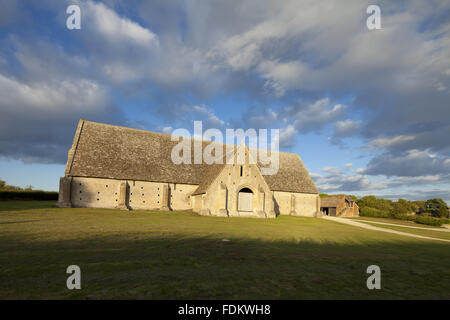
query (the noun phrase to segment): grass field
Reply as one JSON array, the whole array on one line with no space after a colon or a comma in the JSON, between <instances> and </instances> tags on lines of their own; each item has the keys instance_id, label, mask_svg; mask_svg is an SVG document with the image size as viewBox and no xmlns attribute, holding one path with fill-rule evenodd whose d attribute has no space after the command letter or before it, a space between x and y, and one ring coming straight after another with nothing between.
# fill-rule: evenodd
<instances>
[{"instance_id":1,"label":"grass field","mask_svg":"<svg viewBox=\"0 0 450 320\"><path fill-rule=\"evenodd\" d=\"M450 299L450 244L417 239L359 228L321 219L282 216L272 220L258 219L205 217L186 212L121 211L98 209L57 209L52 202L20 202L0 201L0 299L203 299ZM66 267L73 264L81 266L82 290L70 290L66 288ZM373 263L381 267L381 290L368 290L366 286L366 268Z\"/></svg>"},{"instance_id":2,"label":"grass field","mask_svg":"<svg viewBox=\"0 0 450 320\"><path fill-rule=\"evenodd\" d=\"M438 230L430 228L416 229L404 227L400 226L382 225L376 223L366 222L368 224L376 227L389 229L404 232L430 237L444 239L450 240L450 232L442 232Z\"/></svg>"},{"instance_id":3,"label":"grass field","mask_svg":"<svg viewBox=\"0 0 450 320\"><path fill-rule=\"evenodd\" d=\"M360 216L362 217L351 217L350 219L358 220L362 222L365 221L382 222L387 223L391 223L399 225L411 226L425 228L429 228L433 229L434 228L442 229L445 227L441 226L433 226L424 224L420 224L413 221L402 220L398 219L382 218L370 217L366 217Z\"/></svg>"}]
</instances>

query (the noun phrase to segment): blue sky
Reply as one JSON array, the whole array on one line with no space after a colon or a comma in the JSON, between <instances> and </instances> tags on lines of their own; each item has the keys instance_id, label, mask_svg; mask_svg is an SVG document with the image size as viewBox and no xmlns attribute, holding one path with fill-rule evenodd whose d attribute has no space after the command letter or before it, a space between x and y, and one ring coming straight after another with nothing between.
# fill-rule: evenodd
<instances>
[{"instance_id":1,"label":"blue sky","mask_svg":"<svg viewBox=\"0 0 450 320\"><path fill-rule=\"evenodd\" d=\"M11 184L57 191L78 120L84 119L167 133L176 128L193 129L193 121L202 120L206 128L277 128L281 130L281 149L301 156L321 192L363 195L372 194L389 198L426 199L439 196L450 203L450 4L446 1L378 1L381 11L382 30L369 30L366 25L368 2L364 1L220 1L66 1L46 0L42 1L6 1L0 13L0 178ZM66 7L75 3L81 8L81 30L67 30Z\"/></svg>"}]
</instances>

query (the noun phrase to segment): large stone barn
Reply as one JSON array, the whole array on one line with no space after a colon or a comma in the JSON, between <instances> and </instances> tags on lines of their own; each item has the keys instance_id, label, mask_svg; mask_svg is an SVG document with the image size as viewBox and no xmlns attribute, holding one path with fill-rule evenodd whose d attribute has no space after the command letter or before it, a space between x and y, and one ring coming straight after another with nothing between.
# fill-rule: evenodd
<instances>
[{"instance_id":1,"label":"large stone barn","mask_svg":"<svg viewBox=\"0 0 450 320\"><path fill-rule=\"evenodd\" d=\"M331 216L346 217L359 216L359 208L354 199L346 195L333 195L331 196L327 196L322 198L320 208L321 206L321 211L323 215Z\"/></svg>"},{"instance_id":2,"label":"large stone barn","mask_svg":"<svg viewBox=\"0 0 450 320\"><path fill-rule=\"evenodd\" d=\"M273 218L277 215L317 216L320 212L320 201L317 189L298 155L279 152L279 169L275 175L261 175L261 163L252 164L248 160L248 148L245 148L246 159L243 164L210 164L176 164L172 161L171 154L173 148L178 142L171 139L172 135L80 120L75 135L72 147L69 151L65 174L60 180L60 187L58 205L62 207L81 207L131 209L192 210L202 215ZM199 141L203 147L209 146L210 141ZM189 139L194 144L200 140Z\"/></svg>"}]
</instances>

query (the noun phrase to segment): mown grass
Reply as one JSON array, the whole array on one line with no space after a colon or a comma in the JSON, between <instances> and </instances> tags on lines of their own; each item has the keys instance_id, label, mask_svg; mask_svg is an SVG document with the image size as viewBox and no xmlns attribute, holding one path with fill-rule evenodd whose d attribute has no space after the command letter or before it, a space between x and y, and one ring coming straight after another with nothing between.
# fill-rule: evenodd
<instances>
[{"instance_id":1,"label":"mown grass","mask_svg":"<svg viewBox=\"0 0 450 320\"><path fill-rule=\"evenodd\" d=\"M425 228L423 229L408 228L399 226L383 225L381 225L376 223L364 222L370 225L375 226L380 228L384 228L403 232L435 238L442 239L450 240L450 232L445 232L439 231L435 229L431 229L427 228L425 231Z\"/></svg>"},{"instance_id":2,"label":"mown grass","mask_svg":"<svg viewBox=\"0 0 450 320\"><path fill-rule=\"evenodd\" d=\"M411 226L425 228L436 229L442 229L445 227L439 226L433 226L424 224L420 224L413 221L402 220L398 219L383 218L373 217L365 217L362 216L358 217L352 217L348 219L360 220L389 223L400 225Z\"/></svg>"},{"instance_id":3,"label":"mown grass","mask_svg":"<svg viewBox=\"0 0 450 320\"><path fill-rule=\"evenodd\" d=\"M56 206L56 202L54 201L46 201L24 200L4 200L6 201L1 200L0 203L0 211L7 211L22 210L26 209L47 208L55 208Z\"/></svg>"},{"instance_id":4,"label":"mown grass","mask_svg":"<svg viewBox=\"0 0 450 320\"><path fill-rule=\"evenodd\" d=\"M367 230L322 219L282 216L272 220L258 219L203 217L188 212L124 211L96 209L60 209L48 204L49 208L24 209L4 210L0 212L0 299L264 299L450 299L450 244L410 238L392 234ZM82 274L82 289L70 291L66 287L66 267L73 264L80 266ZM366 286L366 268L373 264L379 265L382 273L382 290L368 290Z\"/></svg>"}]
</instances>

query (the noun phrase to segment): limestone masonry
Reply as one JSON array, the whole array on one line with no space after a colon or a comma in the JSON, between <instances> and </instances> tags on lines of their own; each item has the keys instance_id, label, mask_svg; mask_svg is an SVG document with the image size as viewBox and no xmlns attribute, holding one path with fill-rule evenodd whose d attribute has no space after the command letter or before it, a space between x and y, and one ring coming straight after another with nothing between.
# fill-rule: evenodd
<instances>
[{"instance_id":1,"label":"limestone masonry","mask_svg":"<svg viewBox=\"0 0 450 320\"><path fill-rule=\"evenodd\" d=\"M60 180L58 207L69 207L115 208L125 210L135 209L192 210L202 215L275 218L278 214L315 217L320 215L320 201L318 191L301 160L297 154L279 152L279 169L276 174L263 176L260 171L263 165L259 163L251 164L248 160L248 148L246 148L246 160L244 164L198 164L174 164L171 159L171 150L179 142L171 141L171 135L80 120L75 135L72 147L69 151L65 174ZM203 140L203 147L211 143Z\"/></svg>"}]
</instances>

